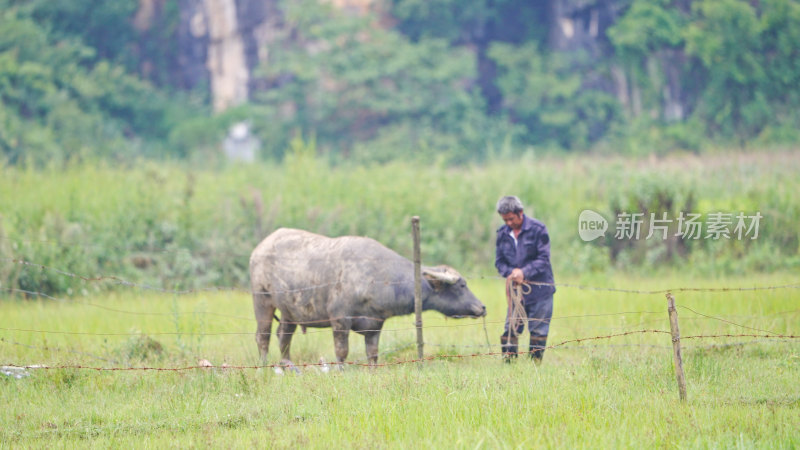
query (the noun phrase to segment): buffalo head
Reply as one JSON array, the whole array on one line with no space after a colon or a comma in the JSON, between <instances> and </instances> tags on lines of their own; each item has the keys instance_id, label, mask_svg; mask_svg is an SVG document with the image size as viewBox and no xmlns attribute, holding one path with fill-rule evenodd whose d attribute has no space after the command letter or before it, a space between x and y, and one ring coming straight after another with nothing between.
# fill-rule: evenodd
<instances>
[{"instance_id":1,"label":"buffalo head","mask_svg":"<svg viewBox=\"0 0 800 450\"><path fill-rule=\"evenodd\" d=\"M484 304L473 295L463 277L453 268L444 265L433 267L425 267L422 272L423 278L427 281L428 289L423 286L423 310L433 309L449 317L459 318L464 317L480 317L486 315L486 309Z\"/></svg>"}]
</instances>

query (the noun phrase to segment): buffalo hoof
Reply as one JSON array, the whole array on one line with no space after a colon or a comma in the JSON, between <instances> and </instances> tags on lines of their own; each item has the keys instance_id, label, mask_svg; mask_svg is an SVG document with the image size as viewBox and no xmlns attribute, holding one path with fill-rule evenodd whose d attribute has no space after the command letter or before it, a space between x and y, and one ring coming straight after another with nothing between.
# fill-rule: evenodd
<instances>
[{"instance_id":1,"label":"buffalo hoof","mask_svg":"<svg viewBox=\"0 0 800 450\"><path fill-rule=\"evenodd\" d=\"M302 374L300 370L289 360L285 359L281 361L281 366L278 368L282 367L285 371L289 371L296 374L296 375L300 375Z\"/></svg>"}]
</instances>

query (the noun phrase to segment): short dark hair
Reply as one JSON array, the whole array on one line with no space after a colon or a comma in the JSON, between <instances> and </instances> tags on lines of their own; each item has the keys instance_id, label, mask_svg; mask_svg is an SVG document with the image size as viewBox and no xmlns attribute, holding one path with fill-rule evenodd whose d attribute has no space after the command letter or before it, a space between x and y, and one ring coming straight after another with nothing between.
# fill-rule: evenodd
<instances>
[{"instance_id":1,"label":"short dark hair","mask_svg":"<svg viewBox=\"0 0 800 450\"><path fill-rule=\"evenodd\" d=\"M510 213L518 214L523 212L523 205L519 198L515 196L504 196L499 199L496 206L497 212L502 215Z\"/></svg>"}]
</instances>

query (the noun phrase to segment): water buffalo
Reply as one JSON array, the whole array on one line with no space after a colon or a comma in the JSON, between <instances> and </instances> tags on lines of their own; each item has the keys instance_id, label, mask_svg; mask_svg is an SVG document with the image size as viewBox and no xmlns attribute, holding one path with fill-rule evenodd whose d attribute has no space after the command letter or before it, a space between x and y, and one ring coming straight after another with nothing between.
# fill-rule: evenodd
<instances>
[{"instance_id":1,"label":"water buffalo","mask_svg":"<svg viewBox=\"0 0 800 450\"><path fill-rule=\"evenodd\" d=\"M250 260L251 285L257 326L256 337L262 363L266 364L272 324L276 309L281 311L280 323L277 331L282 358L289 361L291 339L298 324L304 327L332 327L336 356L339 362L344 362L348 354L348 341L350 329L365 336L367 357L372 365L377 362L380 331L386 318L414 313L414 263L370 238L350 236L330 238L297 229L279 229L263 240L252 253ZM459 273L447 266L423 267L422 298L424 310L434 309L450 317L481 316L486 314L485 306L474 296Z\"/></svg>"}]
</instances>

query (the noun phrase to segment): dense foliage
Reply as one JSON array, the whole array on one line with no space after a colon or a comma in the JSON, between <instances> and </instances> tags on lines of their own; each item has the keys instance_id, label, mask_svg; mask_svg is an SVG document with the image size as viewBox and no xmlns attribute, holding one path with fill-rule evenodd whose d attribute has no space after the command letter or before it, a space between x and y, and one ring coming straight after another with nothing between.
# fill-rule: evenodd
<instances>
[{"instance_id":1,"label":"dense foliage","mask_svg":"<svg viewBox=\"0 0 800 450\"><path fill-rule=\"evenodd\" d=\"M155 156L163 152L172 127L195 114L180 101L135 73L128 38L134 34L129 22L131 12L135 10L135 2L49 2L43 1L19 2L0 0L0 153L6 162L12 164L56 164L70 160L92 158L132 159L137 156Z\"/></svg>"},{"instance_id":2,"label":"dense foliage","mask_svg":"<svg viewBox=\"0 0 800 450\"><path fill-rule=\"evenodd\" d=\"M675 0L581 1L571 15L575 27L595 27L575 48L557 46L553 36L558 27L544 2L424 0L394 0L376 3L375 12L354 15L315 0L280 2L281 24L267 63L255 71L250 103L218 115L210 114L209 95L183 84L176 38L181 18L181 2L165 2L155 24L145 31L134 25L139 1L92 2L85 0L0 0L0 154L7 164L44 163L99 157L130 158L141 155L206 160L216 156L228 124L247 119L261 139L264 158L282 158L294 137L314 138L318 151L337 159L380 162L437 155L446 162L481 161L500 153L518 153L530 148L576 151L596 150L641 154L679 149L698 151L713 145L758 146L796 144L800 139L800 3L796 0L705 0L690 2ZM599 22L586 21L597 12Z\"/></svg>"},{"instance_id":3,"label":"dense foliage","mask_svg":"<svg viewBox=\"0 0 800 450\"><path fill-rule=\"evenodd\" d=\"M427 39L412 43L400 33L370 25L367 19L341 17L332 21L329 14L313 14L315 10L300 4L292 4L288 17L301 33L290 45L276 49L270 66L264 68L264 77L275 81L276 87L260 95L256 102L265 107L263 121L274 154L284 150L293 130L310 131L324 147L352 153L356 159L384 162L401 157L443 154L461 161L466 161L489 142L501 142L511 125L485 116L484 102L477 90L466 86L465 82L475 78L476 68L467 49L452 47L442 39ZM280 105L294 105L288 113ZM322 47L313 53L305 50L310 47Z\"/></svg>"},{"instance_id":4,"label":"dense foliage","mask_svg":"<svg viewBox=\"0 0 800 450\"><path fill-rule=\"evenodd\" d=\"M788 0L769 0L755 4L736 0L708 0L693 2L688 10L673 7L671 1L634 1L627 14L608 32L618 59L635 74L637 84L642 90L644 108L656 111L664 85L670 82L664 79L670 65L680 67L674 82L684 94L690 107L677 128L685 128L672 136L696 141L701 138L715 138L743 144L754 141L762 144L796 142L800 116L797 112L800 88L797 58L799 51L800 3Z\"/></svg>"}]
</instances>

